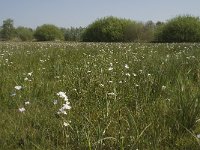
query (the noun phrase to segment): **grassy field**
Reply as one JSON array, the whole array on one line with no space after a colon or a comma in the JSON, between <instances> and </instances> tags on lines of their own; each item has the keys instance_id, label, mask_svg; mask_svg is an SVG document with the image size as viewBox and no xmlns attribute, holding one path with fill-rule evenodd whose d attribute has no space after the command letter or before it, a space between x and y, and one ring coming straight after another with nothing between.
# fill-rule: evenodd
<instances>
[{"instance_id":1,"label":"grassy field","mask_svg":"<svg viewBox=\"0 0 200 150\"><path fill-rule=\"evenodd\" d=\"M99 43L0 43L0 149L5 150L30 150L34 149L45 150L59 150L70 149L91 150L95 149L100 150L114 150L118 149L123 150L200 150L200 44L127 44L117 43L113 44Z\"/></svg>"}]
</instances>

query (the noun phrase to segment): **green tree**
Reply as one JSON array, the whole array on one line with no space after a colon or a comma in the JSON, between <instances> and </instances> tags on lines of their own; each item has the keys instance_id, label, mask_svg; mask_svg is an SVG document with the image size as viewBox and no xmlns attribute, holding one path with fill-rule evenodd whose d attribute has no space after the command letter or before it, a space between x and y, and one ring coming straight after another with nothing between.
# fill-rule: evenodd
<instances>
[{"instance_id":1,"label":"green tree","mask_svg":"<svg viewBox=\"0 0 200 150\"><path fill-rule=\"evenodd\" d=\"M143 28L143 24L141 23L132 22L131 24L130 22L130 24L126 26L124 34L124 41L127 42L141 41L142 32Z\"/></svg>"},{"instance_id":2,"label":"green tree","mask_svg":"<svg viewBox=\"0 0 200 150\"><path fill-rule=\"evenodd\" d=\"M156 26L153 21L149 20L151 21L147 21L147 22L143 24L143 28L141 32L140 42L141 41L148 42L152 42L154 39L154 34Z\"/></svg>"},{"instance_id":3,"label":"green tree","mask_svg":"<svg viewBox=\"0 0 200 150\"><path fill-rule=\"evenodd\" d=\"M198 17L188 16L190 15L186 15L184 16L179 16L174 18L170 20L165 24L159 26L157 29L155 36L155 40L159 42L200 42L200 20Z\"/></svg>"},{"instance_id":4,"label":"green tree","mask_svg":"<svg viewBox=\"0 0 200 150\"><path fill-rule=\"evenodd\" d=\"M52 41L59 40L63 40L64 38L62 31L57 27L54 25L48 24L44 24L44 25L37 27L36 31L35 32L34 37L39 41Z\"/></svg>"},{"instance_id":5,"label":"green tree","mask_svg":"<svg viewBox=\"0 0 200 150\"><path fill-rule=\"evenodd\" d=\"M121 19L114 17L110 16L112 17L107 17L97 20L88 26L83 34L82 39L83 37L83 41L90 42L125 42L135 40L131 38L133 37L127 36L127 31L129 27L131 31L132 30L131 27L135 27L136 22L129 20L125 19Z\"/></svg>"},{"instance_id":6,"label":"green tree","mask_svg":"<svg viewBox=\"0 0 200 150\"><path fill-rule=\"evenodd\" d=\"M81 27L77 28L71 27L72 28L65 29L64 36L66 41L82 41L82 37L81 39L84 30L85 29Z\"/></svg>"},{"instance_id":7,"label":"green tree","mask_svg":"<svg viewBox=\"0 0 200 150\"><path fill-rule=\"evenodd\" d=\"M16 30L16 34L18 38L22 41L29 41L33 40L33 30L30 28L22 27L18 27Z\"/></svg>"},{"instance_id":8,"label":"green tree","mask_svg":"<svg viewBox=\"0 0 200 150\"><path fill-rule=\"evenodd\" d=\"M13 23L14 25L14 21L12 19L8 19L6 20L5 21L4 19L2 28L1 33L1 38L4 40L12 40L14 38L15 34L15 29Z\"/></svg>"}]
</instances>

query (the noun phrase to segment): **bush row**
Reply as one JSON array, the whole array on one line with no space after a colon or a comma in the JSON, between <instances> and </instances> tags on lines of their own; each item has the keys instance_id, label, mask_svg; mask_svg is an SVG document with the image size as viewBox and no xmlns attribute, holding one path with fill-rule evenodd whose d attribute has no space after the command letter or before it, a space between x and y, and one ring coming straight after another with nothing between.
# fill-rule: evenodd
<instances>
[{"instance_id":1,"label":"bush row","mask_svg":"<svg viewBox=\"0 0 200 150\"><path fill-rule=\"evenodd\" d=\"M34 30L30 28L22 27L15 28L14 26L14 22L12 19L8 19L3 21L3 25L0 28L0 40L7 41L50 41L55 41L59 40L60 41L64 40L69 41L81 41L81 36L83 32L84 28L80 27L81 28L74 28L72 27L67 29L65 28L58 28L57 26L50 24L45 24L38 27Z\"/></svg>"},{"instance_id":2,"label":"bush row","mask_svg":"<svg viewBox=\"0 0 200 150\"><path fill-rule=\"evenodd\" d=\"M45 24L36 28L35 30L29 28L23 27L14 28L14 24L13 20L9 19L3 21L3 25L0 30L0 39L5 40L13 40L30 41L34 40L41 41L51 41L60 40L73 41L96 42L200 42L200 21L199 17L195 17L188 15L183 16L178 16L167 21L166 23L160 22L155 23L151 21L147 21L146 23L138 22L131 20L114 17L105 17L97 20L92 23L85 28L74 28L72 27L67 29L63 28L59 28L54 25L49 24Z\"/></svg>"}]
</instances>

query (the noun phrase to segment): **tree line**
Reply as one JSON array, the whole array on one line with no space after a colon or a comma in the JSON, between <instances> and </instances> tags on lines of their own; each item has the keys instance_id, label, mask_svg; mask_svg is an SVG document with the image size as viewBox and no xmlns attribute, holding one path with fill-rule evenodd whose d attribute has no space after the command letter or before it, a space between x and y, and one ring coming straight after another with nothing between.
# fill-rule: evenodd
<instances>
[{"instance_id":1,"label":"tree line","mask_svg":"<svg viewBox=\"0 0 200 150\"><path fill-rule=\"evenodd\" d=\"M114 17L111 16L98 19L89 25L85 28L81 27L77 28L73 27L69 28L60 28L54 25L50 24L45 24L37 27L35 30L30 28L24 27L14 27L14 21L11 19L4 20L2 25L0 29L0 40L7 41L64 41L62 40L69 41L98 42L200 42L200 18L188 15L183 15L171 19L164 23L159 21L155 23L152 21L142 22L138 22L133 20Z\"/></svg>"},{"instance_id":2,"label":"tree line","mask_svg":"<svg viewBox=\"0 0 200 150\"><path fill-rule=\"evenodd\" d=\"M86 29L82 27L77 28L77 27L64 28L60 28L54 25L50 24L46 24L39 26L34 30L34 29L21 26L16 28L14 26L14 21L11 19L7 19L3 21L3 25L0 28L0 41L57 41L55 40L64 41L62 40L69 41L82 41L81 36L82 36L82 32Z\"/></svg>"}]
</instances>

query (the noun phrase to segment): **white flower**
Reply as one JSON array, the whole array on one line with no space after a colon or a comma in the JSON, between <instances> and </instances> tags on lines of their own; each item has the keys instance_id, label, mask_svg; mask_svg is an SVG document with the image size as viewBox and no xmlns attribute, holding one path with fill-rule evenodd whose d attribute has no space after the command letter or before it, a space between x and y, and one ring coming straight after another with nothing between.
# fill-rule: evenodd
<instances>
[{"instance_id":1,"label":"white flower","mask_svg":"<svg viewBox=\"0 0 200 150\"><path fill-rule=\"evenodd\" d=\"M67 97L65 92L58 92L57 95L61 98L63 98L65 102L62 107L58 110L57 114L60 115L60 114L67 115L67 111L71 109L70 102L68 101L68 97ZM63 124L64 128L65 127L69 126L69 122L66 122L66 120ZM54 105L57 104L57 100L54 100Z\"/></svg>"},{"instance_id":2,"label":"white flower","mask_svg":"<svg viewBox=\"0 0 200 150\"><path fill-rule=\"evenodd\" d=\"M63 114L67 115L67 114L66 110L70 110L71 108L71 106L69 104L71 103L67 102L64 104L63 103L63 107L61 107L57 113L59 114Z\"/></svg>"},{"instance_id":3,"label":"white flower","mask_svg":"<svg viewBox=\"0 0 200 150\"><path fill-rule=\"evenodd\" d=\"M70 125L69 124L68 122L64 122L64 124L62 124L66 127Z\"/></svg>"},{"instance_id":4,"label":"white flower","mask_svg":"<svg viewBox=\"0 0 200 150\"><path fill-rule=\"evenodd\" d=\"M15 86L16 91L17 90L21 90L22 88L22 86Z\"/></svg>"},{"instance_id":5,"label":"white flower","mask_svg":"<svg viewBox=\"0 0 200 150\"><path fill-rule=\"evenodd\" d=\"M69 102L64 104L63 105L62 109L67 109L67 110L71 109L71 106L69 105L70 103Z\"/></svg>"},{"instance_id":6,"label":"white flower","mask_svg":"<svg viewBox=\"0 0 200 150\"><path fill-rule=\"evenodd\" d=\"M67 97L65 92L58 92L57 95L62 98L66 101L68 101L68 97Z\"/></svg>"},{"instance_id":7,"label":"white flower","mask_svg":"<svg viewBox=\"0 0 200 150\"><path fill-rule=\"evenodd\" d=\"M26 78L23 79L26 81L30 80L26 77Z\"/></svg>"},{"instance_id":8,"label":"white flower","mask_svg":"<svg viewBox=\"0 0 200 150\"><path fill-rule=\"evenodd\" d=\"M62 98L66 97L66 93L65 92L61 92L61 91L57 93L58 96Z\"/></svg>"},{"instance_id":9,"label":"white flower","mask_svg":"<svg viewBox=\"0 0 200 150\"><path fill-rule=\"evenodd\" d=\"M113 70L113 67L109 67L108 69L109 71Z\"/></svg>"},{"instance_id":10,"label":"white flower","mask_svg":"<svg viewBox=\"0 0 200 150\"><path fill-rule=\"evenodd\" d=\"M61 107L57 113L59 114L63 114L67 115L67 114L66 110L70 110L71 108L69 100L68 102L68 97L67 97L65 92L58 92L57 95L62 98L63 98L65 102L62 107ZM54 104L57 104L57 100L54 100Z\"/></svg>"},{"instance_id":11,"label":"white flower","mask_svg":"<svg viewBox=\"0 0 200 150\"><path fill-rule=\"evenodd\" d=\"M200 138L200 134L197 134L197 138Z\"/></svg>"},{"instance_id":12,"label":"white flower","mask_svg":"<svg viewBox=\"0 0 200 150\"><path fill-rule=\"evenodd\" d=\"M131 76L130 73L126 73L125 75L130 77Z\"/></svg>"},{"instance_id":13,"label":"white flower","mask_svg":"<svg viewBox=\"0 0 200 150\"><path fill-rule=\"evenodd\" d=\"M137 75L138 74L132 73L132 74L135 78Z\"/></svg>"},{"instance_id":14,"label":"white flower","mask_svg":"<svg viewBox=\"0 0 200 150\"><path fill-rule=\"evenodd\" d=\"M18 109L20 110L19 111L23 113L25 110L25 108L23 107Z\"/></svg>"},{"instance_id":15,"label":"white flower","mask_svg":"<svg viewBox=\"0 0 200 150\"><path fill-rule=\"evenodd\" d=\"M125 64L125 68L128 69L129 69L129 68L128 64Z\"/></svg>"},{"instance_id":16,"label":"white flower","mask_svg":"<svg viewBox=\"0 0 200 150\"><path fill-rule=\"evenodd\" d=\"M30 103L31 102L27 101L26 100L25 105L29 105Z\"/></svg>"},{"instance_id":17,"label":"white flower","mask_svg":"<svg viewBox=\"0 0 200 150\"><path fill-rule=\"evenodd\" d=\"M28 72L28 76L32 76L32 73L34 72L30 72L29 74Z\"/></svg>"},{"instance_id":18,"label":"white flower","mask_svg":"<svg viewBox=\"0 0 200 150\"><path fill-rule=\"evenodd\" d=\"M163 85L162 88L162 90L165 90L166 88L167 87Z\"/></svg>"},{"instance_id":19,"label":"white flower","mask_svg":"<svg viewBox=\"0 0 200 150\"><path fill-rule=\"evenodd\" d=\"M98 84L102 87L104 87L104 85L102 84Z\"/></svg>"},{"instance_id":20,"label":"white flower","mask_svg":"<svg viewBox=\"0 0 200 150\"><path fill-rule=\"evenodd\" d=\"M87 73L91 73L90 69L89 71L88 69Z\"/></svg>"},{"instance_id":21,"label":"white flower","mask_svg":"<svg viewBox=\"0 0 200 150\"><path fill-rule=\"evenodd\" d=\"M135 83L134 85L137 87L139 87L139 85Z\"/></svg>"},{"instance_id":22,"label":"white flower","mask_svg":"<svg viewBox=\"0 0 200 150\"><path fill-rule=\"evenodd\" d=\"M59 102L56 100L54 100L53 103L55 105Z\"/></svg>"},{"instance_id":23,"label":"white flower","mask_svg":"<svg viewBox=\"0 0 200 150\"><path fill-rule=\"evenodd\" d=\"M57 113L60 114L68 115L67 114L67 112L62 108L61 107Z\"/></svg>"}]
</instances>

